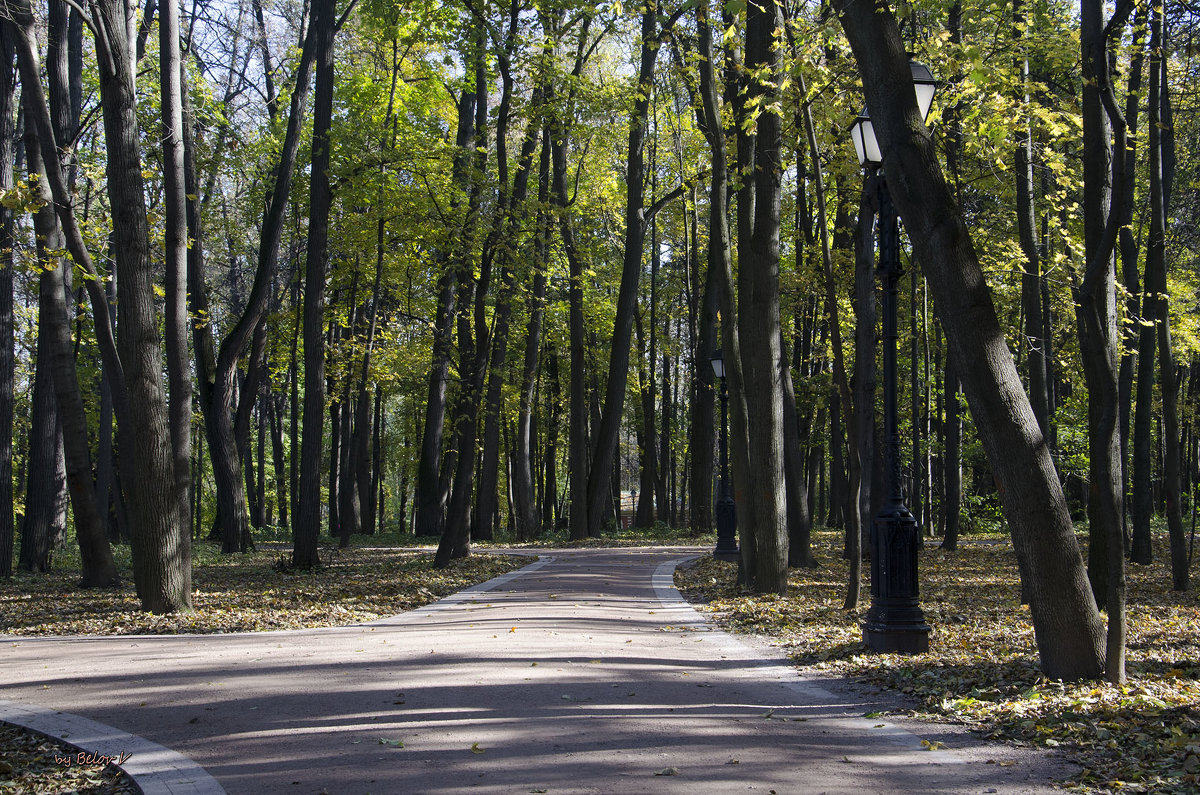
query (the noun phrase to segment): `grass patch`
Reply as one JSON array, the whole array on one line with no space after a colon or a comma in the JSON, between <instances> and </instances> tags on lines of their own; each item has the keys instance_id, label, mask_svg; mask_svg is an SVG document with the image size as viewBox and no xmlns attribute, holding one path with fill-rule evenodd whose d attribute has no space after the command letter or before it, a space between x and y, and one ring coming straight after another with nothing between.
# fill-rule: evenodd
<instances>
[{"instance_id":1,"label":"grass patch","mask_svg":"<svg viewBox=\"0 0 1200 795\"><path fill-rule=\"evenodd\" d=\"M921 602L932 628L930 653L911 656L867 653L859 627L870 601L866 585L859 610L842 610L849 567L841 558L841 533L815 532L814 549L822 567L790 571L788 597L747 595L736 587L736 565L707 558L676 574L676 584L687 599L727 629L768 635L782 644L801 667L851 678L906 694L921 704L911 715L966 723L990 738L1064 750L1085 768L1068 786L1081 791L1119 790L1132 792L1195 793L1200 789L1200 611L1195 592L1171 592L1164 537L1156 539L1156 564L1128 568L1128 682L1119 688L1102 682L1064 683L1041 676L1028 609L1019 604L1019 583L1012 545L1000 535L962 544L958 553L949 553L932 544L920 552Z\"/></svg>"}]
</instances>

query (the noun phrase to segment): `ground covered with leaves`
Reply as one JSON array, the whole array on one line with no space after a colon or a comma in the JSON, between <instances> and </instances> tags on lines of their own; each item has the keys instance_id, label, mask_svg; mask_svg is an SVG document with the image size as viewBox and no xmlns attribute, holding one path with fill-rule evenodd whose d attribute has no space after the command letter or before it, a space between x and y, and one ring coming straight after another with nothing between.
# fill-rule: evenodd
<instances>
[{"instance_id":1,"label":"ground covered with leaves","mask_svg":"<svg viewBox=\"0 0 1200 795\"><path fill-rule=\"evenodd\" d=\"M196 547L193 571L193 612L157 616L141 612L129 574L119 589L78 589L79 570L66 567L46 575L18 574L0 585L0 632L17 635L201 634L327 627L371 621L420 607L444 596L528 564L530 557L475 554L440 570L432 568L432 554L394 549L362 549L328 550L321 555L325 565L311 573L292 570L287 564L291 554L276 549L236 555L222 555L206 544ZM127 555L127 548L117 547L113 552Z\"/></svg>"},{"instance_id":2,"label":"ground covered with leaves","mask_svg":"<svg viewBox=\"0 0 1200 795\"><path fill-rule=\"evenodd\" d=\"M0 793L20 793L29 795L51 793L79 793L89 795L134 795L140 791L128 776L114 766L104 764L68 745L8 724L0 723Z\"/></svg>"},{"instance_id":3,"label":"ground covered with leaves","mask_svg":"<svg viewBox=\"0 0 1200 795\"><path fill-rule=\"evenodd\" d=\"M1041 676L1028 609L1019 604L1019 585L1014 553L1006 537L994 536L963 542L958 552L945 552L933 542L920 553L921 603L931 627L931 652L913 656L866 653L860 626L870 601L865 588L860 610L843 610L849 568L841 558L841 533L815 533L814 550L822 566L791 571L788 597L747 595L736 587L736 565L706 558L676 573L676 584L688 600L730 630L766 635L783 646L798 665L815 673L843 676L903 694L915 708L903 710L914 717L944 719L965 723L992 739L1056 748L1083 766L1082 774L1066 785L1078 790L1171 793L1200 793L1200 608L1195 591L1171 592L1164 540L1152 566L1129 566L1127 683L1118 687L1101 682L1065 683Z\"/></svg>"},{"instance_id":4,"label":"ground covered with leaves","mask_svg":"<svg viewBox=\"0 0 1200 795\"><path fill-rule=\"evenodd\" d=\"M379 548L328 549L321 554L325 565L313 572L298 572L288 565L289 554L277 549L224 557L207 544L194 547L193 613L157 616L141 612L132 586L127 547L113 548L127 585L117 589L80 589L78 562L67 549L54 573L33 575L20 573L0 584L0 632L21 635L200 634L323 627L370 621L421 607L442 597L528 564L532 557L479 554L452 562L449 568L434 570L431 553ZM0 793L86 793L90 795L122 795L141 791L116 767L89 763L79 750L29 731L0 723Z\"/></svg>"}]
</instances>

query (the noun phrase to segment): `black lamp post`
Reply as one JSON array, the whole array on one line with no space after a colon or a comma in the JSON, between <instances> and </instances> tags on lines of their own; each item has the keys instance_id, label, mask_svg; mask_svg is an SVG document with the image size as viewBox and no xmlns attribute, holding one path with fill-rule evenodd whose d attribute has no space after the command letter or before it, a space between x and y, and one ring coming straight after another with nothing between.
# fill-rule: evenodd
<instances>
[{"instance_id":1,"label":"black lamp post","mask_svg":"<svg viewBox=\"0 0 1200 795\"><path fill-rule=\"evenodd\" d=\"M732 494L728 466L728 449L727 426L728 400L726 380L722 351L718 348L710 359L714 373L720 383L721 420L719 435L719 453L720 481L718 497L716 503L717 544L713 552L713 557L722 560L734 561L740 558L736 537L736 508Z\"/></svg>"},{"instance_id":2,"label":"black lamp post","mask_svg":"<svg viewBox=\"0 0 1200 795\"><path fill-rule=\"evenodd\" d=\"M881 167L883 159L868 112L865 108L852 125L851 130L859 162L877 181L879 206L877 228L879 243L879 260L877 271L882 280L883 354L885 464L888 480L888 496L872 523L871 602L863 628L865 641L872 650L883 652L921 653L929 649L929 627L919 604L918 565L919 529L915 518L905 503L900 471L901 463L897 403L897 285L901 275L899 217L891 199ZM929 69L914 61L910 66L922 118L927 116L936 86Z\"/></svg>"}]
</instances>

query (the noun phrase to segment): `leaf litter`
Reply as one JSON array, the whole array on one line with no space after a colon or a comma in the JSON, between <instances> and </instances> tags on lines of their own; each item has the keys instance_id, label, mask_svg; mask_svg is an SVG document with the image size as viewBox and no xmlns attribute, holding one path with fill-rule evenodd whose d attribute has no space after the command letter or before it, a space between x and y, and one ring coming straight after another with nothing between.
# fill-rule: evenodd
<instances>
[{"instance_id":1,"label":"leaf litter","mask_svg":"<svg viewBox=\"0 0 1200 795\"><path fill-rule=\"evenodd\" d=\"M967 541L957 553L943 551L930 540L920 554L921 603L932 629L930 653L910 656L869 653L862 641L860 627L870 600L865 596L856 612L842 610L848 564L841 557L841 532L814 532L813 549L821 568L790 570L789 596L747 594L736 586L737 565L706 558L677 572L674 580L686 599L728 630L765 635L784 646L801 669L843 677L896 692L919 706L900 710L915 718L959 722L994 740L1053 749L1076 761L1084 770L1064 786L1084 792L1194 793L1200 790L1200 606L1194 593L1171 592L1164 537L1157 537L1154 566L1128 566L1127 682L1119 687L1100 681L1066 682L1048 679L1041 673L1028 608L1021 605L1015 555L1006 537L990 536L980 542Z\"/></svg>"},{"instance_id":2,"label":"leaf litter","mask_svg":"<svg viewBox=\"0 0 1200 795\"><path fill-rule=\"evenodd\" d=\"M341 549L328 565L311 572L299 572L282 565L278 550L221 556L202 547L193 566L193 612L162 615L141 612L128 572L119 589L81 589L76 586L80 572L67 569L39 575L20 574L0 583L0 624L8 634L31 636L60 635L212 634L326 627L369 622L427 605L445 596L530 563L530 557L476 555L452 561L445 569L432 569L432 554L386 549ZM52 612L45 609L47 603L56 606Z\"/></svg>"}]
</instances>

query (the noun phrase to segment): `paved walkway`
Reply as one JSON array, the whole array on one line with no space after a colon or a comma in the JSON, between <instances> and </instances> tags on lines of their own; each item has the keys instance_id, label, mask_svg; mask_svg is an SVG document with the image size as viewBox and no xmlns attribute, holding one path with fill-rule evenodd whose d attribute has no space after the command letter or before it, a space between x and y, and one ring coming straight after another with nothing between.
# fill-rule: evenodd
<instances>
[{"instance_id":1,"label":"paved walkway","mask_svg":"<svg viewBox=\"0 0 1200 795\"><path fill-rule=\"evenodd\" d=\"M215 781L177 767L176 784L157 780L160 792L321 793L723 793L1050 792L1037 764L995 764L1009 749L925 751L919 737L883 719L864 718L864 705L799 678L789 666L710 627L673 591L670 572L695 549L553 550L535 564L425 608L368 625L319 630L210 636L0 639L0 696L15 705L63 711L122 730L195 760ZM153 747L129 745L132 766L151 753Z\"/></svg>"}]
</instances>

